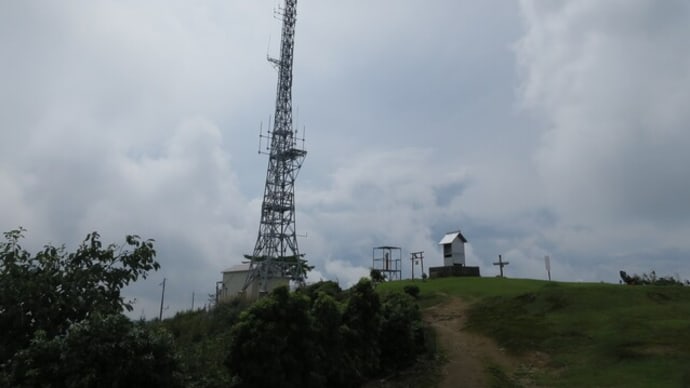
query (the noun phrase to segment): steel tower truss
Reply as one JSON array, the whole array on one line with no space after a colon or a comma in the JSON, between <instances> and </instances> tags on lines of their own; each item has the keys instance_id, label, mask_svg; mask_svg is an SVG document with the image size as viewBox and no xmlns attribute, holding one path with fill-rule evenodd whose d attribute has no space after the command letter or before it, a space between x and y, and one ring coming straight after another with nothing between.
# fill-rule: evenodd
<instances>
[{"instance_id":1,"label":"steel tower truss","mask_svg":"<svg viewBox=\"0 0 690 388\"><path fill-rule=\"evenodd\" d=\"M296 0L286 0L281 13L283 20L280 59L268 58L278 71L277 93L273 129L269 128L267 152L269 157L258 238L252 255L244 256L250 260L250 269L244 287L245 292L254 282L259 282L259 293L266 293L269 289L270 279L287 279L299 282L303 282L307 272L310 268L299 252L295 226L294 184L306 154L305 149L297 147L298 137L292 122L292 103L291 99L293 54L296 17Z\"/></svg>"}]
</instances>

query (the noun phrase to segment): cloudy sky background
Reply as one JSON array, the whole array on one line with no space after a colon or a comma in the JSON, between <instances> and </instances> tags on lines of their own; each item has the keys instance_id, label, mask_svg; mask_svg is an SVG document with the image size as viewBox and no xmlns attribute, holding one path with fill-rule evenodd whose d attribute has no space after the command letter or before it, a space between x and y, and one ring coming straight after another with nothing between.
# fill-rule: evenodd
<instances>
[{"instance_id":1,"label":"cloudy sky background","mask_svg":"<svg viewBox=\"0 0 690 388\"><path fill-rule=\"evenodd\" d=\"M460 228L469 240L468 265L478 265L487 277L498 272L491 264L500 253L511 263L505 270L510 277L545 278L543 255L552 255L552 275L557 280L618 282L618 269L690 278L690 151L690 50L690 3L682 0L475 1L441 0L431 2L299 0L296 36L293 97L298 127L306 129L308 155L297 182L297 225L301 249L316 268L311 279L336 279L347 286L368 272L374 245L402 246L405 277L410 275L408 252L425 250L427 266L442 263L438 242L445 232ZM28 228L26 246L34 250L49 242L74 247L92 229L101 232L104 241L120 243L129 232L156 239L162 270L126 290L137 302L134 314L157 317L161 280L167 277L165 316L190 307L193 291L199 307L213 291L222 270L241 261L255 243L267 160L257 154L259 124L266 125L274 109L276 74L265 58L278 53L281 23L273 15L277 0L3 1L0 5L0 229Z\"/></svg>"}]
</instances>

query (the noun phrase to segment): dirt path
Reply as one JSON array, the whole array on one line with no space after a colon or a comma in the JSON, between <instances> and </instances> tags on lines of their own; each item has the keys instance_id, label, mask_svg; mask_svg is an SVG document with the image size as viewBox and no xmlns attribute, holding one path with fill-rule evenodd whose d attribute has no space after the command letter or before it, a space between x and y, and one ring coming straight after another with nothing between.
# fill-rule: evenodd
<instances>
[{"instance_id":1,"label":"dirt path","mask_svg":"<svg viewBox=\"0 0 690 388\"><path fill-rule=\"evenodd\" d=\"M513 371L519 363L516 359L510 357L489 338L464 330L468 303L458 298L450 298L448 302L424 310L424 320L436 329L438 341L448 361L442 369L442 380L439 387L443 388L466 387L488 387L488 382L486 371L486 365L491 364L499 365L504 371Z\"/></svg>"}]
</instances>

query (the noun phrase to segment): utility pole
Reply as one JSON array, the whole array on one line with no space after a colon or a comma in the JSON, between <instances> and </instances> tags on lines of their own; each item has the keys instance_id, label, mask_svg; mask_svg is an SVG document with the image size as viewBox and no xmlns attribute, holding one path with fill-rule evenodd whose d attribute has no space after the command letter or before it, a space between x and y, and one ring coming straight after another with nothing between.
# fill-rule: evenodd
<instances>
[{"instance_id":1,"label":"utility pole","mask_svg":"<svg viewBox=\"0 0 690 388\"><path fill-rule=\"evenodd\" d=\"M219 302L221 297L225 297L226 296L224 290L224 285L223 281L217 281L216 284L215 303L217 306Z\"/></svg>"},{"instance_id":2,"label":"utility pole","mask_svg":"<svg viewBox=\"0 0 690 388\"><path fill-rule=\"evenodd\" d=\"M195 293L193 290L192 297L192 303L191 308L192 312L194 309L195 297Z\"/></svg>"},{"instance_id":3,"label":"utility pole","mask_svg":"<svg viewBox=\"0 0 690 388\"><path fill-rule=\"evenodd\" d=\"M412 279L414 279L414 267L417 263L421 264L421 268L422 276L423 279L424 271L424 267L423 263L424 257L424 252L422 251L418 251L420 252L411 252L411 261L412 275Z\"/></svg>"},{"instance_id":4,"label":"utility pole","mask_svg":"<svg viewBox=\"0 0 690 388\"><path fill-rule=\"evenodd\" d=\"M162 316L164 303L164 299L166 282L166 278L165 277L162 283L162 289L161 300L159 316L159 321L162 321Z\"/></svg>"},{"instance_id":5,"label":"utility pole","mask_svg":"<svg viewBox=\"0 0 690 388\"><path fill-rule=\"evenodd\" d=\"M278 71L278 83L273 128L269 127L267 136L269 140L265 152L269 157L258 235L253 253L245 256L250 262L250 268L243 289L244 293L256 281L260 295L268 292L270 279L288 279L302 284L309 268L298 249L295 221L294 184L307 152L303 147L304 139L298 137L292 121L292 72L297 0L285 0L284 7L280 11L283 18L280 58L268 58ZM300 148L298 141L302 142Z\"/></svg>"},{"instance_id":6,"label":"utility pole","mask_svg":"<svg viewBox=\"0 0 690 388\"><path fill-rule=\"evenodd\" d=\"M493 265L499 266L500 270L500 277L502 278L504 277L503 272L503 267L508 265L510 263L502 261L502 257L499 253L499 260L498 262L494 262Z\"/></svg>"}]
</instances>

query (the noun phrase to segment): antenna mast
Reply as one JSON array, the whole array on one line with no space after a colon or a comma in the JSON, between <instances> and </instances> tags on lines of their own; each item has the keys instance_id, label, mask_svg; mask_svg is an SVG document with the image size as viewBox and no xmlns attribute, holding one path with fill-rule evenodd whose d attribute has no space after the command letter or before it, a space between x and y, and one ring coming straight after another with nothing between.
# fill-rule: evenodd
<instances>
[{"instance_id":1,"label":"antenna mast","mask_svg":"<svg viewBox=\"0 0 690 388\"><path fill-rule=\"evenodd\" d=\"M296 0L285 0L284 8L277 10L283 19L280 59L268 57L268 61L274 65L278 72L277 96L272 131L269 124L267 136L268 164L258 237L252 255L245 256L250 262L250 268L243 289L245 293L249 287L257 287L260 294L270 291L272 279L284 280L303 282L307 271L311 269L307 264L298 248L295 224L294 184L306 154L303 148L298 148L298 138L292 122L292 102L291 98L294 39L296 16Z\"/></svg>"}]
</instances>

